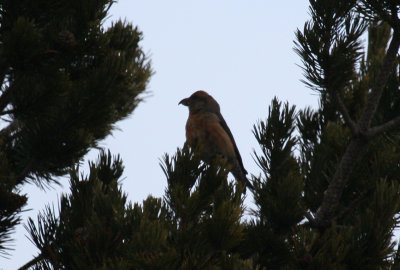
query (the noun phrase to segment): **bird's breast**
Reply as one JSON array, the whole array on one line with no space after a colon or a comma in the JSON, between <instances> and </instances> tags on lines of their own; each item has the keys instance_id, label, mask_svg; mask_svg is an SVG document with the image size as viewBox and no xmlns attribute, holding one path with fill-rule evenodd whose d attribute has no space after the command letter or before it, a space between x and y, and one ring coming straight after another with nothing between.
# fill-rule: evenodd
<instances>
[{"instance_id":1,"label":"bird's breast","mask_svg":"<svg viewBox=\"0 0 400 270\"><path fill-rule=\"evenodd\" d=\"M228 158L232 158L234 155L234 147L232 142L230 138L226 132L221 125L219 119L215 114L211 113L203 113L199 114L189 115L186 125L186 134L187 142L192 146L200 144L203 149L203 151L207 152L211 155L220 154Z\"/></svg>"}]
</instances>

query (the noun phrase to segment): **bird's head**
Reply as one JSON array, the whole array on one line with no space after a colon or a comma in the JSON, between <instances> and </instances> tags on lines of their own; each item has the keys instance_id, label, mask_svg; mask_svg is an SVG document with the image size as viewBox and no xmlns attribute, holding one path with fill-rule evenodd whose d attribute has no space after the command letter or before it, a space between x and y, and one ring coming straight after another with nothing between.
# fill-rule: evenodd
<instances>
[{"instance_id":1,"label":"bird's head","mask_svg":"<svg viewBox=\"0 0 400 270\"><path fill-rule=\"evenodd\" d=\"M206 112L219 113L220 109L219 105L215 99L206 92L201 90L194 92L190 97L181 100L179 103L188 107L191 114Z\"/></svg>"}]
</instances>

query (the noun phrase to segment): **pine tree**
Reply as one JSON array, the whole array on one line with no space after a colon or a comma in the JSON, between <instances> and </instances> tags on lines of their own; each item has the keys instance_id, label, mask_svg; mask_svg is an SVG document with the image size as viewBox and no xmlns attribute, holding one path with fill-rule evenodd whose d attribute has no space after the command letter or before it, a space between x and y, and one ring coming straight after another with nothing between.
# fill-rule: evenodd
<instances>
[{"instance_id":1,"label":"pine tree","mask_svg":"<svg viewBox=\"0 0 400 270\"><path fill-rule=\"evenodd\" d=\"M29 221L29 231L40 253L26 268L37 269L231 269L400 269L400 251L393 238L395 228L399 225L400 201L399 161L400 157L400 59L397 54L400 46L400 21L398 17L399 2L386 0L341 1L321 0L310 0L310 20L306 22L304 28L296 32L296 50L302 60L306 85L319 94L320 108L297 109L275 98L270 105L266 119L255 125L253 131L261 150L253 153L262 173L252 177L255 206L250 217L244 219L243 190L230 181L223 159L218 158L209 164L199 160L196 149L180 148L174 157L165 156L162 166L167 179L165 197L161 199L149 198L141 204L130 205L117 185L121 167L119 159L111 162L110 155L103 154L96 166L92 165L89 177L78 179L76 168L71 175L71 195L63 197L59 213L48 207L39 217L37 222Z\"/></svg>"},{"instance_id":2,"label":"pine tree","mask_svg":"<svg viewBox=\"0 0 400 270\"><path fill-rule=\"evenodd\" d=\"M400 124L399 108L399 59L397 55L400 43L400 22L397 16L399 6L393 1L346 1L310 0L310 20L296 34L296 51L302 59L306 85L320 95L320 107L316 110L308 108L295 112L294 108L274 100L270 107L268 118L253 129L263 153L255 155L263 174L254 178L256 189L254 193L257 208L254 219L246 225L246 237L242 245L241 255L253 258L255 264L268 269L397 269L399 265L392 231L399 225L398 215L400 208L399 162L400 146L399 128Z\"/></svg>"},{"instance_id":3,"label":"pine tree","mask_svg":"<svg viewBox=\"0 0 400 270\"><path fill-rule=\"evenodd\" d=\"M102 152L96 164L91 162L89 175L80 179L78 167L70 173L71 194L62 196L59 211L49 206L38 216L37 223L30 219L27 228L30 233L32 241L39 250L39 254L20 269L239 269L252 269L249 261L243 260L235 250L243 237L243 226L240 221L243 212L240 186L236 188L232 183L227 182L227 171L222 162L209 165L201 164L199 158L187 148L181 150L173 157L165 156L163 169L167 178L168 186L164 200L148 197L141 205L128 203L119 185L119 180L123 171L122 161L117 157L112 158L110 153Z\"/></svg>"},{"instance_id":4,"label":"pine tree","mask_svg":"<svg viewBox=\"0 0 400 270\"><path fill-rule=\"evenodd\" d=\"M0 252L5 252L12 228L19 222L18 214L28 198L18 192L21 186L28 181L44 187L56 181L56 176L64 175L99 141L111 133L115 122L128 116L142 99L138 95L144 91L151 72L150 65L138 44L141 39L141 32L130 24L122 21L115 22L107 30L102 26L113 0L47 1L1 0L0 5L0 113L1 117L0 144Z\"/></svg>"}]
</instances>

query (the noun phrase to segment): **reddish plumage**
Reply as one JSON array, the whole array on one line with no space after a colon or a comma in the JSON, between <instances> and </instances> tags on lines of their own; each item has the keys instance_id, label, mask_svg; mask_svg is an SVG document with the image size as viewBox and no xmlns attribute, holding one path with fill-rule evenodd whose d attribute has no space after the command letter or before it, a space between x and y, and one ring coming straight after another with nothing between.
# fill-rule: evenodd
<instances>
[{"instance_id":1,"label":"reddish plumage","mask_svg":"<svg viewBox=\"0 0 400 270\"><path fill-rule=\"evenodd\" d=\"M246 176L247 172L245 169L239 152L232 134L223 117L220 112L220 107L214 98L204 91L195 91L189 98L182 99L179 103L189 107L189 116L186 125L186 135L187 143L191 146L196 146L200 144L202 150L201 157L207 163L218 155L220 155L227 159L228 163L231 167L231 171L237 180L248 186L252 187Z\"/></svg>"}]
</instances>

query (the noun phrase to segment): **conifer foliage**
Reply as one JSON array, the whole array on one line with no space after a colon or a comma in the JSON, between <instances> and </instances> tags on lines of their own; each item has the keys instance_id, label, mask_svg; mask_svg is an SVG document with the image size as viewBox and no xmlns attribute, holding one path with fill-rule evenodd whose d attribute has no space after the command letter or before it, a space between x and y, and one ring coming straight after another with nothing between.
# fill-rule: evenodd
<instances>
[{"instance_id":1,"label":"conifer foliage","mask_svg":"<svg viewBox=\"0 0 400 270\"><path fill-rule=\"evenodd\" d=\"M27 228L30 233L32 241L40 251L38 255L20 269L217 269L252 269L249 262L240 258L239 254L233 251L243 239L243 226L240 221L243 212L242 205L241 191L236 192L234 186L226 181L228 171L222 166L200 164L200 160L186 147L171 158L165 156L163 168L167 178L168 186L164 200L148 197L141 205L128 203L119 185L119 180L122 174L123 166L119 157L112 158L110 153L101 152L97 163L90 163L90 172L88 176L79 178L79 172L77 168L71 171L71 194L62 196L59 211L50 206L39 215L36 222L30 219Z\"/></svg>"},{"instance_id":2,"label":"conifer foliage","mask_svg":"<svg viewBox=\"0 0 400 270\"><path fill-rule=\"evenodd\" d=\"M400 66L398 52L400 44L400 20L398 16L400 2L385 0L310 0L310 20L296 32L295 49L303 63L304 83L319 94L320 108L297 109L275 98L270 105L266 119L255 125L253 131L261 150L254 150L254 158L262 172L252 176L254 207L246 218L243 190L228 179L226 164L219 157L208 165L199 160L196 149L182 148L172 157L166 155L162 163L167 185L164 198L158 199L150 197L140 205L128 203L117 182L123 171L120 160L103 153L96 164L91 165L90 175L79 179L77 169L71 171L71 194L62 198L58 214L50 206L34 221L29 222L30 237L41 252L22 269L286 269L400 269L400 253L394 238L394 229L400 225L400 166Z\"/></svg>"},{"instance_id":3,"label":"conifer foliage","mask_svg":"<svg viewBox=\"0 0 400 270\"><path fill-rule=\"evenodd\" d=\"M19 221L18 214L28 198L18 192L22 184L29 181L44 187L54 181L54 177L65 174L99 141L111 133L115 122L128 116L142 99L138 95L144 91L151 72L150 65L138 44L141 39L141 33L129 23L118 21L106 29L102 26L113 0L74 0L48 1L0 0L0 7L0 155L0 252L4 252L12 229Z\"/></svg>"}]
</instances>

